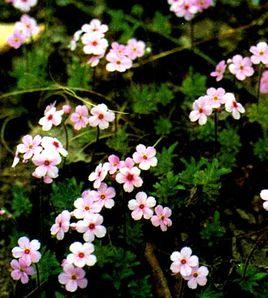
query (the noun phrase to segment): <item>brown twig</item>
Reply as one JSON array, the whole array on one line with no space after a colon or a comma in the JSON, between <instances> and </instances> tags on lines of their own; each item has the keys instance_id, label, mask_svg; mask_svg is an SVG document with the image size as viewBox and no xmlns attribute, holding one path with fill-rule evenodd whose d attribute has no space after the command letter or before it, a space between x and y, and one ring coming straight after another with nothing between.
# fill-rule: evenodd
<instances>
[{"instance_id":1,"label":"brown twig","mask_svg":"<svg viewBox=\"0 0 268 298\"><path fill-rule=\"evenodd\" d=\"M154 253L153 245L150 242L146 243L145 252L145 257L152 269L152 275L156 282L155 283L155 290L158 298L170 298L172 297L168 286L167 281L162 270L158 261Z\"/></svg>"}]
</instances>

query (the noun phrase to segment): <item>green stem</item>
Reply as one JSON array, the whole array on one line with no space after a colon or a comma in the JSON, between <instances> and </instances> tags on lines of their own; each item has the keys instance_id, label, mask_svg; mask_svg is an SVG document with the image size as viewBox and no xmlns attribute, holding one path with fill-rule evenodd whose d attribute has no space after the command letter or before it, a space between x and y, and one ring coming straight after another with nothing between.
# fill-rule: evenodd
<instances>
[{"instance_id":1,"label":"green stem","mask_svg":"<svg viewBox=\"0 0 268 298\"><path fill-rule=\"evenodd\" d=\"M257 89L256 94L257 100L259 103L260 91L261 80L263 67L262 63L260 63L259 68L258 78Z\"/></svg>"},{"instance_id":2,"label":"green stem","mask_svg":"<svg viewBox=\"0 0 268 298\"><path fill-rule=\"evenodd\" d=\"M39 298L40 295L40 277L39 270L37 262L35 265L37 276L37 292L38 290L37 294Z\"/></svg>"},{"instance_id":3,"label":"green stem","mask_svg":"<svg viewBox=\"0 0 268 298\"><path fill-rule=\"evenodd\" d=\"M215 157L217 156L218 146L218 113L216 110L214 113L214 151L215 149L214 153Z\"/></svg>"}]
</instances>

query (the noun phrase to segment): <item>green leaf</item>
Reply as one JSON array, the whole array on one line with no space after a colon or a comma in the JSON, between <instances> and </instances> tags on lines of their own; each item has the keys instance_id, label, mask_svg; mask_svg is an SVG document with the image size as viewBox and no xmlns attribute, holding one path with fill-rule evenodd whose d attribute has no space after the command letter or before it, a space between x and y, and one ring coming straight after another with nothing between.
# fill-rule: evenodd
<instances>
[{"instance_id":1,"label":"green leaf","mask_svg":"<svg viewBox=\"0 0 268 298\"><path fill-rule=\"evenodd\" d=\"M14 185L12 189L12 196L13 194L12 204L13 216L16 218L21 216L22 215L26 216L30 214L32 210L32 204L29 199L28 197L29 195L25 189L26 188L21 185Z\"/></svg>"},{"instance_id":2,"label":"green leaf","mask_svg":"<svg viewBox=\"0 0 268 298\"><path fill-rule=\"evenodd\" d=\"M154 16L152 22L149 27L152 31L160 33L164 35L170 35L172 29L171 24L169 20L170 16L166 16L157 11Z\"/></svg>"}]
</instances>

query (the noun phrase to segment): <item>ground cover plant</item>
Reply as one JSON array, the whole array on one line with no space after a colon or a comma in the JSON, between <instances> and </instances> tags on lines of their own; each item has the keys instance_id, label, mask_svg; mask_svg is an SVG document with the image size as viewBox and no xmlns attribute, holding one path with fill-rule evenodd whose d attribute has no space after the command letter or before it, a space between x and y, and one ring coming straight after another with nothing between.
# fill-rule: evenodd
<instances>
[{"instance_id":1,"label":"ground cover plant","mask_svg":"<svg viewBox=\"0 0 268 298\"><path fill-rule=\"evenodd\" d=\"M268 296L267 228L268 194L268 48L267 35L268 6L265 0L173 0L141 1L6 0L0 2L0 70L1 174L0 219L1 223L0 258L1 273L0 282L0 297L264 297Z\"/></svg>"}]
</instances>

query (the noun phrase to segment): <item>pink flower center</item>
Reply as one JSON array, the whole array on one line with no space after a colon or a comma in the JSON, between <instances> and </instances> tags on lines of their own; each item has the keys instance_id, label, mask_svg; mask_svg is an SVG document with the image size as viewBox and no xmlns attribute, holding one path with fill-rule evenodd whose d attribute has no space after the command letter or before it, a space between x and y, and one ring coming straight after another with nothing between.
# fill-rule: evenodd
<instances>
[{"instance_id":1,"label":"pink flower center","mask_svg":"<svg viewBox=\"0 0 268 298\"><path fill-rule=\"evenodd\" d=\"M57 149L59 147L59 143L56 141L54 141L53 144Z\"/></svg>"},{"instance_id":2,"label":"pink flower center","mask_svg":"<svg viewBox=\"0 0 268 298\"><path fill-rule=\"evenodd\" d=\"M233 101L233 107L236 108L238 107L237 102Z\"/></svg>"},{"instance_id":3,"label":"pink flower center","mask_svg":"<svg viewBox=\"0 0 268 298\"><path fill-rule=\"evenodd\" d=\"M259 54L259 55L263 56L261 55L264 55L264 51L260 51Z\"/></svg>"},{"instance_id":4,"label":"pink flower center","mask_svg":"<svg viewBox=\"0 0 268 298\"><path fill-rule=\"evenodd\" d=\"M165 216L163 215L161 215L160 219L163 220L165 219Z\"/></svg>"},{"instance_id":5,"label":"pink flower center","mask_svg":"<svg viewBox=\"0 0 268 298\"><path fill-rule=\"evenodd\" d=\"M50 161L46 160L44 163L45 166L49 166L50 165Z\"/></svg>"},{"instance_id":6,"label":"pink flower center","mask_svg":"<svg viewBox=\"0 0 268 298\"><path fill-rule=\"evenodd\" d=\"M144 209L145 205L144 207L144 204L142 204L138 207L141 209Z\"/></svg>"},{"instance_id":7,"label":"pink flower center","mask_svg":"<svg viewBox=\"0 0 268 298\"><path fill-rule=\"evenodd\" d=\"M92 44L93 46L97 46L98 44L98 42L97 41L93 41Z\"/></svg>"},{"instance_id":8,"label":"pink flower center","mask_svg":"<svg viewBox=\"0 0 268 298\"><path fill-rule=\"evenodd\" d=\"M85 206L85 208L83 208L87 211L91 209L90 208L89 206Z\"/></svg>"},{"instance_id":9,"label":"pink flower center","mask_svg":"<svg viewBox=\"0 0 268 298\"><path fill-rule=\"evenodd\" d=\"M203 113L203 109L201 108L200 107L198 111L200 112L198 113Z\"/></svg>"},{"instance_id":10,"label":"pink flower center","mask_svg":"<svg viewBox=\"0 0 268 298\"><path fill-rule=\"evenodd\" d=\"M84 258L85 254L82 252L81 251L78 255L79 258Z\"/></svg>"},{"instance_id":11,"label":"pink flower center","mask_svg":"<svg viewBox=\"0 0 268 298\"><path fill-rule=\"evenodd\" d=\"M117 59L116 64L120 65L122 63L120 62L122 61L118 60Z\"/></svg>"},{"instance_id":12,"label":"pink flower center","mask_svg":"<svg viewBox=\"0 0 268 298\"><path fill-rule=\"evenodd\" d=\"M182 265L186 264L186 260L184 259L182 259L181 262L181 264L184 264Z\"/></svg>"},{"instance_id":13,"label":"pink flower center","mask_svg":"<svg viewBox=\"0 0 268 298\"><path fill-rule=\"evenodd\" d=\"M198 277L198 273L196 272L193 274L193 277L196 277L194 278Z\"/></svg>"},{"instance_id":14,"label":"pink flower center","mask_svg":"<svg viewBox=\"0 0 268 298\"><path fill-rule=\"evenodd\" d=\"M72 275L71 278L72 280L76 280L77 279L76 275Z\"/></svg>"},{"instance_id":15,"label":"pink flower center","mask_svg":"<svg viewBox=\"0 0 268 298\"><path fill-rule=\"evenodd\" d=\"M88 227L90 228L88 229L92 229L91 230L95 228L95 224L91 223L91 225L90 223Z\"/></svg>"},{"instance_id":16,"label":"pink flower center","mask_svg":"<svg viewBox=\"0 0 268 298\"><path fill-rule=\"evenodd\" d=\"M29 254L30 252L30 248L29 250L28 248L24 250L25 255L26 254Z\"/></svg>"},{"instance_id":17,"label":"pink flower center","mask_svg":"<svg viewBox=\"0 0 268 298\"><path fill-rule=\"evenodd\" d=\"M27 147L30 149L34 148L33 147L33 145L31 144Z\"/></svg>"},{"instance_id":18,"label":"pink flower center","mask_svg":"<svg viewBox=\"0 0 268 298\"><path fill-rule=\"evenodd\" d=\"M241 71L244 70L244 66L243 65L239 65L241 66L239 67Z\"/></svg>"},{"instance_id":19,"label":"pink flower center","mask_svg":"<svg viewBox=\"0 0 268 298\"><path fill-rule=\"evenodd\" d=\"M219 100L218 99L218 96L214 96L213 99L215 101Z\"/></svg>"},{"instance_id":20,"label":"pink flower center","mask_svg":"<svg viewBox=\"0 0 268 298\"><path fill-rule=\"evenodd\" d=\"M105 117L104 116L103 114L99 114L98 118L101 120Z\"/></svg>"},{"instance_id":21,"label":"pink flower center","mask_svg":"<svg viewBox=\"0 0 268 298\"><path fill-rule=\"evenodd\" d=\"M184 7L186 11L187 10L189 9L189 5L185 5Z\"/></svg>"},{"instance_id":22,"label":"pink flower center","mask_svg":"<svg viewBox=\"0 0 268 298\"><path fill-rule=\"evenodd\" d=\"M106 198L105 194L103 194L99 197L103 200Z\"/></svg>"},{"instance_id":23,"label":"pink flower center","mask_svg":"<svg viewBox=\"0 0 268 298\"><path fill-rule=\"evenodd\" d=\"M132 174L128 173L128 176L127 174L126 178L128 181L133 181L134 176Z\"/></svg>"},{"instance_id":24,"label":"pink flower center","mask_svg":"<svg viewBox=\"0 0 268 298\"><path fill-rule=\"evenodd\" d=\"M53 119L53 115L50 114L47 118L48 120L52 120Z\"/></svg>"},{"instance_id":25,"label":"pink flower center","mask_svg":"<svg viewBox=\"0 0 268 298\"><path fill-rule=\"evenodd\" d=\"M145 155L143 155L143 159L147 160L148 157Z\"/></svg>"}]
</instances>

